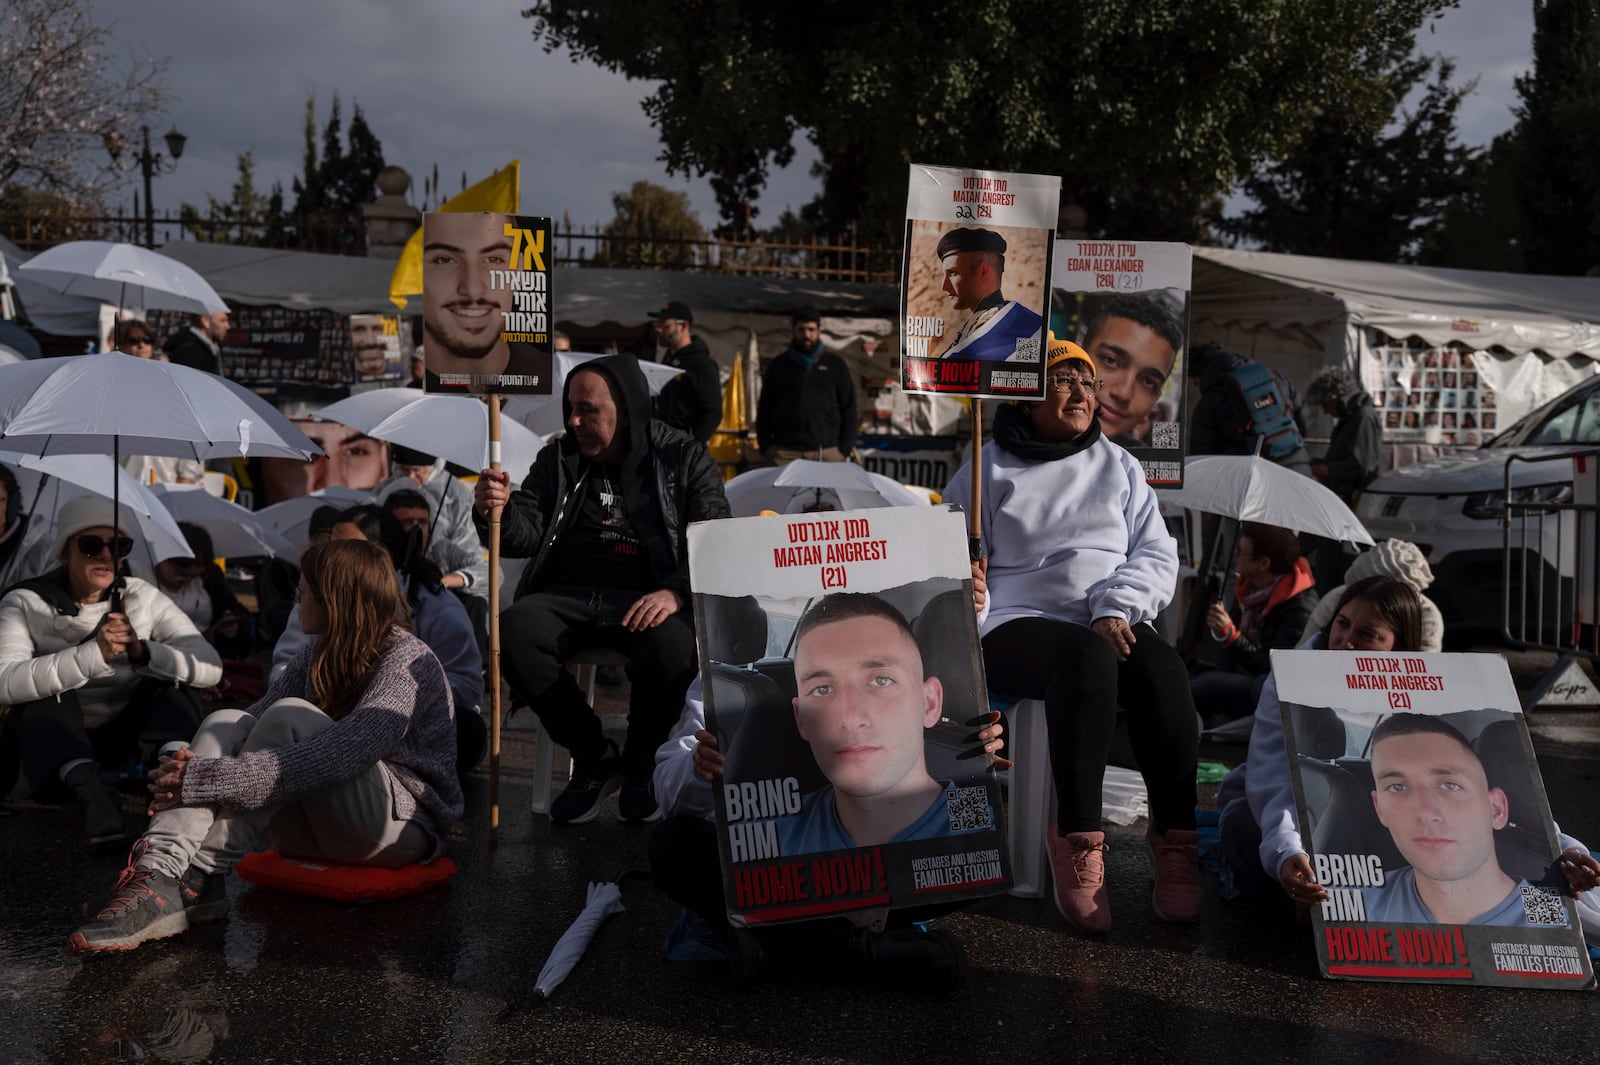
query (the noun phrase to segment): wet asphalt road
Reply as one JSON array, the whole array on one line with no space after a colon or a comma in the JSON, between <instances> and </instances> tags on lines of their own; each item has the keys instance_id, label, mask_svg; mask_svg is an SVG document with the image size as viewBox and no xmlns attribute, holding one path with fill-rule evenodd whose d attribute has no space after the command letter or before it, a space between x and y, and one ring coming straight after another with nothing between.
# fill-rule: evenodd
<instances>
[{"instance_id":1,"label":"wet asphalt road","mask_svg":"<svg viewBox=\"0 0 1600 1065\"><path fill-rule=\"evenodd\" d=\"M1370 1061L1499 1062L1600 1060L1600 1000L1594 993L1380 985L1326 981L1318 975L1309 927L1286 914L1217 901L1210 879L1200 924L1178 928L1155 919L1147 900L1151 875L1139 825L1109 832L1113 930L1098 942L1070 933L1049 900L991 899L941 922L966 945L970 976L947 998L802 972L734 988L721 965L666 963L659 949L676 909L655 894L646 871L645 828L616 824L612 804L593 826L556 830L527 811L531 732L507 732L500 844L486 846L487 780L475 780L468 792L470 822L450 846L462 872L448 888L408 900L355 907L263 891L234 880L229 919L121 956L81 962L61 950L87 890L109 884L122 859L81 854L72 810L22 804L0 816L6 879L0 894L0 1062L208 1061L267 1062L585 1062L714 1060L726 1062L1175 1061L1349 1063ZM1600 838L1600 712L1559 710L1532 717L1536 748L1558 821L1593 846ZM608 921L578 969L547 1003L529 993L547 952L581 907L587 881L620 878L627 912ZM1201 757L1236 762L1243 747L1207 747Z\"/></svg>"}]
</instances>

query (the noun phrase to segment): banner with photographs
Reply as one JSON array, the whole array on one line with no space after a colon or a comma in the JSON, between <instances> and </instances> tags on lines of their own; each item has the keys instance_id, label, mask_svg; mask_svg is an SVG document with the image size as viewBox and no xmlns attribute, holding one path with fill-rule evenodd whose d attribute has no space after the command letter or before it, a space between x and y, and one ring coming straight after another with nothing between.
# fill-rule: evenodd
<instances>
[{"instance_id":1,"label":"banner with photographs","mask_svg":"<svg viewBox=\"0 0 1600 1065\"><path fill-rule=\"evenodd\" d=\"M1182 485L1187 342L1192 271L1192 250L1181 242L1062 240L1055 244L1050 327L1058 339L1075 340L1094 358L1104 384L1098 398L1098 414L1103 432L1140 460L1150 485L1178 486Z\"/></svg>"},{"instance_id":2,"label":"banner with photographs","mask_svg":"<svg viewBox=\"0 0 1600 1065\"><path fill-rule=\"evenodd\" d=\"M1449 348L1417 349L1398 345L1377 349L1374 356L1381 359L1380 379L1363 381L1383 413L1384 440L1391 443L1423 442L1448 447L1477 447L1495 437L1502 426L1495 393L1487 377L1475 367L1473 353Z\"/></svg>"},{"instance_id":3,"label":"banner with photographs","mask_svg":"<svg viewBox=\"0 0 1600 1065\"><path fill-rule=\"evenodd\" d=\"M1307 651L1272 651L1273 674L1278 685L1301 832L1316 877L1330 897L1311 913L1322 972L1335 978L1588 989L1595 985L1574 902L1565 888L1558 842L1521 708L1505 660L1498 655Z\"/></svg>"},{"instance_id":4,"label":"banner with photographs","mask_svg":"<svg viewBox=\"0 0 1600 1065\"><path fill-rule=\"evenodd\" d=\"M914 165L910 169L902 291L901 336L901 383L904 391L974 397L1041 398L1044 393L1042 356L1051 285L1051 248L1059 207L1059 177Z\"/></svg>"},{"instance_id":5,"label":"banner with photographs","mask_svg":"<svg viewBox=\"0 0 1600 1065\"><path fill-rule=\"evenodd\" d=\"M1011 884L1003 808L992 759L976 735L990 720L974 612L963 514L946 508L901 507L767 516L698 523L689 530L690 564L708 725L725 757L724 773L714 787L722 868L730 921L747 926L1001 894Z\"/></svg>"},{"instance_id":6,"label":"banner with photographs","mask_svg":"<svg viewBox=\"0 0 1600 1065\"><path fill-rule=\"evenodd\" d=\"M402 380L404 367L400 331L400 320L397 315L383 314L351 315L349 322L350 339L353 352L354 380L359 383Z\"/></svg>"},{"instance_id":7,"label":"banner with photographs","mask_svg":"<svg viewBox=\"0 0 1600 1065\"><path fill-rule=\"evenodd\" d=\"M490 212L437 212L424 215L422 252L425 388L428 392L550 395L553 387L551 219Z\"/></svg>"}]
</instances>

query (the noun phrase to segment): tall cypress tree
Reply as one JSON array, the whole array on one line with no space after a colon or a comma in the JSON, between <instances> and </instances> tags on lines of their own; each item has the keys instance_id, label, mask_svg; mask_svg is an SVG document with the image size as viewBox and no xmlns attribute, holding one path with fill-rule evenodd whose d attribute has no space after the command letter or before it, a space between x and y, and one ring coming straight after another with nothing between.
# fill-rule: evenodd
<instances>
[{"instance_id":1,"label":"tall cypress tree","mask_svg":"<svg viewBox=\"0 0 1600 1065\"><path fill-rule=\"evenodd\" d=\"M1535 0L1534 63L1531 74L1517 79L1520 157L1516 183L1521 217L1522 259L1533 272L1572 275L1600 269L1600 0Z\"/></svg>"}]
</instances>

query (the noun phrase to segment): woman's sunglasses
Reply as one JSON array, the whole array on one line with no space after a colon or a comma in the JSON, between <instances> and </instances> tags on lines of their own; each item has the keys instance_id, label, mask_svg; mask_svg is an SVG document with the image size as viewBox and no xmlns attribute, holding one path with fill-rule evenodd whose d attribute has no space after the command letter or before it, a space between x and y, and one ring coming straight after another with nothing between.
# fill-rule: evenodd
<instances>
[{"instance_id":1,"label":"woman's sunglasses","mask_svg":"<svg viewBox=\"0 0 1600 1065\"><path fill-rule=\"evenodd\" d=\"M131 553L134 543L133 538L126 536L117 536L109 539L94 535L80 535L76 541L79 550L85 558L99 558L107 547L112 547L115 558L124 558Z\"/></svg>"}]
</instances>

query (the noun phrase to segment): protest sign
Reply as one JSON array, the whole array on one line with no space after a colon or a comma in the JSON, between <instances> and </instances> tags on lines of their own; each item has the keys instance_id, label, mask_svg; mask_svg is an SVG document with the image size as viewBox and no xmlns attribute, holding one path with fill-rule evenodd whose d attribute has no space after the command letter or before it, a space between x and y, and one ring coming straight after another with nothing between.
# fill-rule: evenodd
<instances>
[{"instance_id":1,"label":"protest sign","mask_svg":"<svg viewBox=\"0 0 1600 1065\"><path fill-rule=\"evenodd\" d=\"M1002 807L992 761L975 734L989 722L961 513L942 508L903 507L769 516L698 523L689 530L690 563L708 724L725 756L724 773L714 786L720 852L730 921L746 925L953 901L1004 892L1011 882Z\"/></svg>"},{"instance_id":2,"label":"protest sign","mask_svg":"<svg viewBox=\"0 0 1600 1065\"><path fill-rule=\"evenodd\" d=\"M1558 842L1521 709L1505 661L1495 654L1272 651L1273 670L1282 706L1301 833L1315 875L1330 897L1311 912L1322 972L1336 978L1584 989L1595 984L1573 900L1564 890Z\"/></svg>"},{"instance_id":3,"label":"protest sign","mask_svg":"<svg viewBox=\"0 0 1600 1065\"><path fill-rule=\"evenodd\" d=\"M423 292L425 389L431 393L551 394L553 382L550 218L493 213L435 212L424 216L422 270Z\"/></svg>"},{"instance_id":4,"label":"protest sign","mask_svg":"<svg viewBox=\"0 0 1600 1065\"><path fill-rule=\"evenodd\" d=\"M363 314L350 316L349 327L353 359L354 380L359 383L400 380L403 372L403 359L400 338L400 323L397 315L383 314Z\"/></svg>"},{"instance_id":5,"label":"protest sign","mask_svg":"<svg viewBox=\"0 0 1600 1065\"><path fill-rule=\"evenodd\" d=\"M1075 340L1095 359L1098 375L1104 382L1096 410L1104 433L1139 459L1152 486L1182 484L1187 340L1192 269L1192 251L1186 244L1148 241L1062 240L1055 243L1050 327L1058 339Z\"/></svg>"},{"instance_id":6,"label":"protest sign","mask_svg":"<svg viewBox=\"0 0 1600 1065\"><path fill-rule=\"evenodd\" d=\"M910 170L902 289L901 384L905 391L974 397L1041 398L1044 393L1044 336L1050 301L1053 236L1059 209L1059 177L915 165Z\"/></svg>"}]
</instances>

